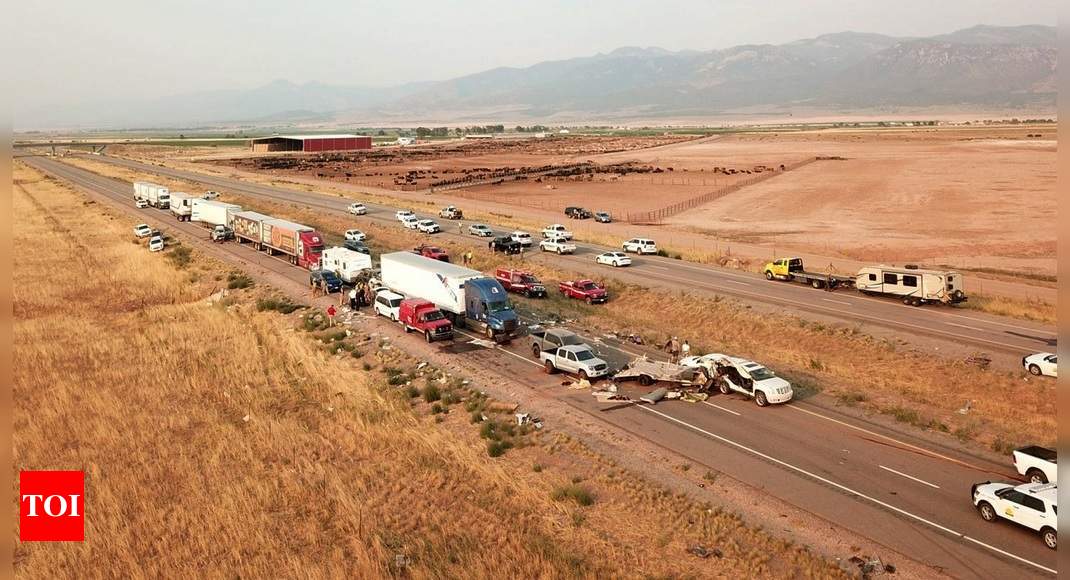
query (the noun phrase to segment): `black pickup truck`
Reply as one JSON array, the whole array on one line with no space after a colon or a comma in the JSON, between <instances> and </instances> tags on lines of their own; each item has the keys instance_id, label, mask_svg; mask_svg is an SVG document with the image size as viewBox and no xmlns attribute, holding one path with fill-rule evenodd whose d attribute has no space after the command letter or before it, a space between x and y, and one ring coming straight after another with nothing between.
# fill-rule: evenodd
<instances>
[{"instance_id":1,"label":"black pickup truck","mask_svg":"<svg viewBox=\"0 0 1070 580\"><path fill-rule=\"evenodd\" d=\"M522 250L521 244L508 236L494 237L488 244L488 247L495 252L502 252L508 254L519 254Z\"/></svg>"},{"instance_id":2,"label":"black pickup truck","mask_svg":"<svg viewBox=\"0 0 1070 580\"><path fill-rule=\"evenodd\" d=\"M565 215L572 219L589 219L592 215L590 211L584 208L580 207L570 207L565 208Z\"/></svg>"}]
</instances>

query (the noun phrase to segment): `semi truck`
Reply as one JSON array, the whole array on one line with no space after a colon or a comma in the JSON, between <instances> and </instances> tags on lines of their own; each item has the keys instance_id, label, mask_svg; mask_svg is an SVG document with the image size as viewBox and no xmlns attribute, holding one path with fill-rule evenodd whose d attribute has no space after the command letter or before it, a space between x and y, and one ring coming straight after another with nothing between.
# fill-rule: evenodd
<instances>
[{"instance_id":1,"label":"semi truck","mask_svg":"<svg viewBox=\"0 0 1070 580\"><path fill-rule=\"evenodd\" d=\"M168 188L161 185L148 182L133 182L134 200L144 200L152 206L159 209L168 209L170 197Z\"/></svg>"},{"instance_id":2,"label":"semi truck","mask_svg":"<svg viewBox=\"0 0 1070 580\"><path fill-rule=\"evenodd\" d=\"M190 221L192 209L192 201L198 197L182 192L169 192L169 205L171 213L175 216L178 221Z\"/></svg>"},{"instance_id":3,"label":"semi truck","mask_svg":"<svg viewBox=\"0 0 1070 580\"><path fill-rule=\"evenodd\" d=\"M239 211L231 215L231 226L234 231L235 237L239 244L247 241L253 243L255 249L260 250L262 246L262 242L263 238L261 224L265 221L273 219L271 216L252 211Z\"/></svg>"},{"instance_id":4,"label":"semi truck","mask_svg":"<svg viewBox=\"0 0 1070 580\"><path fill-rule=\"evenodd\" d=\"M272 218L261 222L261 244L271 256L276 252L286 255L291 263L310 270L318 269L323 249L323 240L321 235L311 227L306 226L285 220Z\"/></svg>"},{"instance_id":5,"label":"semi truck","mask_svg":"<svg viewBox=\"0 0 1070 580\"><path fill-rule=\"evenodd\" d=\"M221 225L230 227L232 215L242 210L241 206L221 202L201 199L192 199L191 206L190 221L198 223L209 229L213 229L217 226Z\"/></svg>"},{"instance_id":6,"label":"semi truck","mask_svg":"<svg viewBox=\"0 0 1070 580\"><path fill-rule=\"evenodd\" d=\"M499 342L511 339L516 333L518 326L518 318L509 301L505 290L500 283L478 271L445 262L424 257L410 252L395 252L382 255L380 260L381 278L383 284L392 290L411 298L419 298L432 302L446 314L456 328L467 326L485 334L488 338Z\"/></svg>"},{"instance_id":7,"label":"semi truck","mask_svg":"<svg viewBox=\"0 0 1070 580\"><path fill-rule=\"evenodd\" d=\"M323 250L320 262L320 269L334 272L342 281L348 284L354 284L363 272L372 268L372 259L369 255L342 247L334 247Z\"/></svg>"}]
</instances>

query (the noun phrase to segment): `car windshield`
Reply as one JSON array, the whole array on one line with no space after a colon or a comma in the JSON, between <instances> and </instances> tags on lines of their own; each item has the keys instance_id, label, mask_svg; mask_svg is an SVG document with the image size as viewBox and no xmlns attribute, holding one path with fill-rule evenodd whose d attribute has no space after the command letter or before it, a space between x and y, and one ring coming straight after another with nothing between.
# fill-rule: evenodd
<instances>
[{"instance_id":1,"label":"car windshield","mask_svg":"<svg viewBox=\"0 0 1070 580\"><path fill-rule=\"evenodd\" d=\"M434 310L424 314L421 318L425 321L433 321L440 320L445 318L444 314L439 310Z\"/></svg>"},{"instance_id":2,"label":"car windshield","mask_svg":"<svg viewBox=\"0 0 1070 580\"><path fill-rule=\"evenodd\" d=\"M538 279L531 275L522 275L519 280L523 283L532 284L536 284L540 283Z\"/></svg>"},{"instance_id":3,"label":"car windshield","mask_svg":"<svg viewBox=\"0 0 1070 580\"><path fill-rule=\"evenodd\" d=\"M309 252L313 254L321 254L323 250L323 246L321 245L316 245L314 246L310 246L309 248Z\"/></svg>"},{"instance_id":4,"label":"car windshield","mask_svg":"<svg viewBox=\"0 0 1070 580\"><path fill-rule=\"evenodd\" d=\"M513 310L508 301L503 300L501 301L497 301L489 302L487 308L489 312L494 313Z\"/></svg>"},{"instance_id":5,"label":"car windshield","mask_svg":"<svg viewBox=\"0 0 1070 580\"><path fill-rule=\"evenodd\" d=\"M576 356L577 360L582 361L590 360L596 357L591 350L584 349L574 351Z\"/></svg>"},{"instance_id":6,"label":"car windshield","mask_svg":"<svg viewBox=\"0 0 1070 580\"><path fill-rule=\"evenodd\" d=\"M747 371L753 380L760 381L770 379L776 377L775 373L764 367L757 367L747 368Z\"/></svg>"},{"instance_id":7,"label":"car windshield","mask_svg":"<svg viewBox=\"0 0 1070 580\"><path fill-rule=\"evenodd\" d=\"M597 284L593 282L589 282L587 283L579 285L581 289L586 290L593 290L598 288Z\"/></svg>"}]
</instances>

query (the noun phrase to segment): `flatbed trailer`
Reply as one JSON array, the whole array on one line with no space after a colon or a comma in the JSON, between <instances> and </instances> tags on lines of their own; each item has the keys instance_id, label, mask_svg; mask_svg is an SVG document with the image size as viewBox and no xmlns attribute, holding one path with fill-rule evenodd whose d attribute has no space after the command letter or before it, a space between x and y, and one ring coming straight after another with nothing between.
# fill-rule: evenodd
<instances>
[{"instance_id":1,"label":"flatbed trailer","mask_svg":"<svg viewBox=\"0 0 1070 580\"><path fill-rule=\"evenodd\" d=\"M809 285L817 289L825 288L831 290L841 287L854 287L856 277L837 274L830 272L814 272L805 270L802 258L780 258L765 264L764 275L769 280L794 281Z\"/></svg>"},{"instance_id":2,"label":"flatbed trailer","mask_svg":"<svg viewBox=\"0 0 1070 580\"><path fill-rule=\"evenodd\" d=\"M629 363L614 375L614 380L636 380L645 387L658 382L667 382L694 387L707 387L711 385L713 380L702 367L689 367L667 362L651 360L645 356L640 356Z\"/></svg>"}]
</instances>

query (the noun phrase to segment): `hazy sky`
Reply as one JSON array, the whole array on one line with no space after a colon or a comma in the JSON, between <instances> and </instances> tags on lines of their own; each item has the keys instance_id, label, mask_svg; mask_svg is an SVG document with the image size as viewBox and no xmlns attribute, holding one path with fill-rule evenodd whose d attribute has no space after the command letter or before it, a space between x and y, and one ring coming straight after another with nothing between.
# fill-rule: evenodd
<instances>
[{"instance_id":1,"label":"hazy sky","mask_svg":"<svg viewBox=\"0 0 1070 580\"><path fill-rule=\"evenodd\" d=\"M776 43L847 30L906 36L932 35L978 24L1056 24L1056 0L894 0L696 1L674 0L558 0L508 1L476 0L324 1L118 0L99 2L56 0L45 2L15 2L11 8L15 110L86 100L152 97L216 89L253 87L276 79L358 85L385 85L417 80L439 80L498 66L526 66L540 61L588 55L625 46L660 46L672 50L721 48L744 43Z\"/></svg>"}]
</instances>

